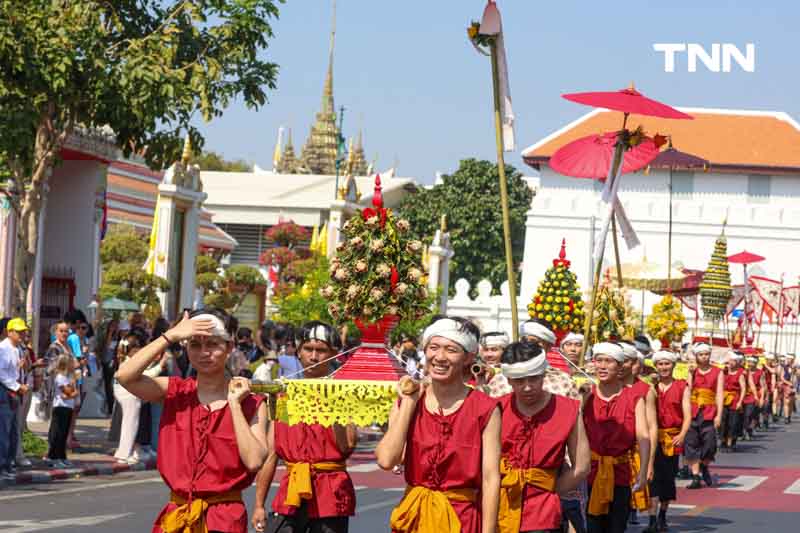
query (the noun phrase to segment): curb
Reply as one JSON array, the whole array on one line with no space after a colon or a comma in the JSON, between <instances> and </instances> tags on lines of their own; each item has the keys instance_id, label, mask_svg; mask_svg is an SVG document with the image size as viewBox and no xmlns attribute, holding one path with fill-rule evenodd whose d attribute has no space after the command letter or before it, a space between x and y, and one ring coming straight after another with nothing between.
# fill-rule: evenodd
<instances>
[{"instance_id":1,"label":"curb","mask_svg":"<svg viewBox=\"0 0 800 533\"><path fill-rule=\"evenodd\" d=\"M134 472L152 470L156 468L156 460L152 460L131 465L112 463L92 463L79 467L67 469L36 470L30 471L18 472L15 481L5 481L5 486L47 483L59 480L101 475L112 475L127 472Z\"/></svg>"}]
</instances>

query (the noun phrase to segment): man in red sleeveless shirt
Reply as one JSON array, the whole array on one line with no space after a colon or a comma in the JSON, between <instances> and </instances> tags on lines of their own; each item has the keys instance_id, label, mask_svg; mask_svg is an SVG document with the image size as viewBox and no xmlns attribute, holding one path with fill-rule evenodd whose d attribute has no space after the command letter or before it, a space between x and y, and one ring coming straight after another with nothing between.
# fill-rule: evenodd
<instances>
[{"instance_id":1,"label":"man in red sleeveless shirt","mask_svg":"<svg viewBox=\"0 0 800 533\"><path fill-rule=\"evenodd\" d=\"M723 449L735 450L742 423L742 407L747 388L746 372L742 367L743 355L736 352L729 352L727 356L726 367L724 371L724 387L723 412L721 428L721 445Z\"/></svg>"},{"instance_id":2,"label":"man in red sleeveless shirt","mask_svg":"<svg viewBox=\"0 0 800 533\"><path fill-rule=\"evenodd\" d=\"M678 469L678 462L683 443L691 423L691 402L687 381L673 379L673 372L677 358L676 354L668 351L658 351L652 357L658 374L657 395L658 427L658 442L654 445L655 457L653 477L650 486L651 505L648 528L645 529L645 533L654 533L668 530L666 516L670 501L676 500L676 487L675 480Z\"/></svg>"},{"instance_id":3,"label":"man in red sleeveless shirt","mask_svg":"<svg viewBox=\"0 0 800 533\"><path fill-rule=\"evenodd\" d=\"M739 434L746 440L752 440L754 431L757 425L759 418L759 411L762 403L763 385L763 369L758 369L758 357L752 356L748 356L745 361L746 365L746 380L747 392L744 397L743 404L744 411L742 429Z\"/></svg>"},{"instance_id":4,"label":"man in red sleeveless shirt","mask_svg":"<svg viewBox=\"0 0 800 533\"><path fill-rule=\"evenodd\" d=\"M249 393L249 382L243 378L227 379L225 364L234 347L236 320L221 310L209 309L185 313L181 322L140 350L121 365L115 376L119 383L130 392L145 401L164 403L158 442L158 470L171 492L169 501L159 515L152 529L153 533L195 531L247 533L247 514L241 493L250 486L267 453L265 440L267 413L263 398ZM149 377L143 373L151 364L159 359L171 344L185 341L189 360L197 374L197 378Z\"/></svg>"},{"instance_id":5,"label":"man in red sleeveless shirt","mask_svg":"<svg viewBox=\"0 0 800 533\"><path fill-rule=\"evenodd\" d=\"M583 413L583 419L591 451L592 465L589 480L590 492L587 512L589 533L620 533L625 531L631 507L631 494L647 483L647 468L640 469L638 480L631 483L631 457L637 442L642 455L649 458L650 446L644 399L635 397L630 387L624 386L619 374L625 357L621 345L613 343L600 343L593 346L592 351L598 383L586 397Z\"/></svg>"},{"instance_id":6,"label":"man in red sleeveless shirt","mask_svg":"<svg viewBox=\"0 0 800 533\"><path fill-rule=\"evenodd\" d=\"M386 471L403 462L407 488L404 496L390 516L390 527L396 533L411 533L435 531L439 533L496 533L500 482L499 472L501 416L497 400L464 384L463 374L472 364L479 347L480 330L471 322L459 317L436 317L425 330L422 341L430 384L422 390L400 391L400 401L394 405L390 414L388 430L375 450L378 465Z\"/></svg>"},{"instance_id":7,"label":"man in red sleeveless shirt","mask_svg":"<svg viewBox=\"0 0 800 533\"><path fill-rule=\"evenodd\" d=\"M267 434L268 458L256 479L256 494L252 522L257 531L264 531L265 526L270 533L345 533L348 529L349 517L354 514L356 501L353 483L346 469L346 461L357 444L356 428L352 425L344 426L335 424L331 427L301 423L292 425L276 420L271 423ZM296 331L297 355L303 367L303 378L322 378L328 375L330 361L335 357L339 344L339 336L334 328L322 322L312 320ZM267 518L264 505L275 473L278 458L287 465L286 475L282 479L272 505L273 512Z\"/></svg>"},{"instance_id":8,"label":"man in red sleeveless shirt","mask_svg":"<svg viewBox=\"0 0 800 533\"><path fill-rule=\"evenodd\" d=\"M760 421L762 428L768 429L771 421L773 421L773 415L776 403L775 397L777 388L776 386L777 359L775 353L768 352L763 355L766 362L763 371L764 387L765 385L764 396L764 404L762 407Z\"/></svg>"},{"instance_id":9,"label":"man in red sleeveless shirt","mask_svg":"<svg viewBox=\"0 0 800 533\"><path fill-rule=\"evenodd\" d=\"M502 448L501 471L502 475L498 531L504 533L558 531L562 523L562 509L558 494L573 491L589 473L590 452L581 417L579 401L550 393L544 389L544 375L548 365L546 355L539 345L527 341L508 345L503 355L502 371L514 392L501 398L502 417ZM569 468L564 459L569 453Z\"/></svg>"},{"instance_id":10,"label":"man in red sleeveless shirt","mask_svg":"<svg viewBox=\"0 0 800 533\"><path fill-rule=\"evenodd\" d=\"M704 482L710 487L713 482L709 468L715 457L717 446L716 430L720 427L722 415L723 403L724 376L719 368L711 365L711 346L702 342L693 346L696 368L689 375L692 421L685 439L684 455L694 477L688 489L701 489L701 474Z\"/></svg>"}]
</instances>

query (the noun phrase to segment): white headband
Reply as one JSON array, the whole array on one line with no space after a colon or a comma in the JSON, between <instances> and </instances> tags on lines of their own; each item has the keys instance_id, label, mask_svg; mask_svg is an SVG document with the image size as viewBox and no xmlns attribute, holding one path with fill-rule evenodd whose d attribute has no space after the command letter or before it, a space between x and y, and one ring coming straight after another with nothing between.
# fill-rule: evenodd
<instances>
[{"instance_id":1,"label":"white headband","mask_svg":"<svg viewBox=\"0 0 800 533\"><path fill-rule=\"evenodd\" d=\"M191 320L199 321L206 320L213 322L213 327L210 334L213 336L219 337L227 341L231 340L231 337L227 330L223 321L218 317L212 314L204 313L192 317Z\"/></svg>"},{"instance_id":2,"label":"white headband","mask_svg":"<svg viewBox=\"0 0 800 533\"><path fill-rule=\"evenodd\" d=\"M767 352L769 353L765 353L764 356L766 360L776 360L776 354L771 352Z\"/></svg>"},{"instance_id":3,"label":"white headband","mask_svg":"<svg viewBox=\"0 0 800 533\"><path fill-rule=\"evenodd\" d=\"M506 333L491 333L484 335L481 339L480 344L485 347L493 347L500 346L504 347L510 344L510 339Z\"/></svg>"},{"instance_id":4,"label":"white headband","mask_svg":"<svg viewBox=\"0 0 800 533\"><path fill-rule=\"evenodd\" d=\"M571 342L575 342L583 344L584 340L584 336L582 334L578 334L573 332L569 332L564 338L561 342L562 348L566 343Z\"/></svg>"},{"instance_id":5,"label":"white headband","mask_svg":"<svg viewBox=\"0 0 800 533\"><path fill-rule=\"evenodd\" d=\"M622 348L619 344L604 342L596 344L592 347L592 353L594 358L600 355L605 355L611 357L620 363L624 361L625 356Z\"/></svg>"},{"instance_id":6,"label":"white headband","mask_svg":"<svg viewBox=\"0 0 800 533\"><path fill-rule=\"evenodd\" d=\"M759 361L758 357L753 356L749 356L745 359L747 359L747 361L752 363L753 362L757 363Z\"/></svg>"},{"instance_id":7,"label":"white headband","mask_svg":"<svg viewBox=\"0 0 800 533\"><path fill-rule=\"evenodd\" d=\"M621 342L623 343L619 343L622 349L623 353L626 358L643 360L643 355L638 351L634 345L626 342Z\"/></svg>"},{"instance_id":8,"label":"white headband","mask_svg":"<svg viewBox=\"0 0 800 533\"><path fill-rule=\"evenodd\" d=\"M711 346L705 343L699 343L694 345L692 349L693 353L697 354L698 353L711 353L712 349Z\"/></svg>"},{"instance_id":9,"label":"white headband","mask_svg":"<svg viewBox=\"0 0 800 533\"><path fill-rule=\"evenodd\" d=\"M659 361L666 360L675 363L677 358L675 354L666 350L662 350L655 353L652 357L653 364Z\"/></svg>"},{"instance_id":10,"label":"white headband","mask_svg":"<svg viewBox=\"0 0 800 533\"><path fill-rule=\"evenodd\" d=\"M736 352L729 351L727 354L727 358L731 360L740 361L744 359L743 355L735 353Z\"/></svg>"},{"instance_id":11,"label":"white headband","mask_svg":"<svg viewBox=\"0 0 800 533\"><path fill-rule=\"evenodd\" d=\"M520 337L533 336L548 343L553 344L556 342L556 336L552 331L540 323L533 321L527 321L520 326Z\"/></svg>"},{"instance_id":12,"label":"white headband","mask_svg":"<svg viewBox=\"0 0 800 533\"><path fill-rule=\"evenodd\" d=\"M543 351L540 355L526 361L509 364L502 364L501 369L503 376L510 379L516 379L543 375L546 371L549 365L546 354Z\"/></svg>"},{"instance_id":13,"label":"white headband","mask_svg":"<svg viewBox=\"0 0 800 533\"><path fill-rule=\"evenodd\" d=\"M476 353L478 350L478 339L473 335L466 331L462 331L462 325L456 321L449 318L442 318L433 323L424 330L422 342L423 349L425 349L433 337L442 337L452 341L458 344L468 353Z\"/></svg>"}]
</instances>

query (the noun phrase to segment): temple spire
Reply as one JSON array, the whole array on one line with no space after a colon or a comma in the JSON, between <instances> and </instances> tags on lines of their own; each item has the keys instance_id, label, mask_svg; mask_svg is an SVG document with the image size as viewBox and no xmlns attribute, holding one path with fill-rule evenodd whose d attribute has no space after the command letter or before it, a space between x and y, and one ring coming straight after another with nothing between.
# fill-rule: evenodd
<instances>
[{"instance_id":1,"label":"temple spire","mask_svg":"<svg viewBox=\"0 0 800 533\"><path fill-rule=\"evenodd\" d=\"M298 163L295 154L292 139L292 132L291 128L287 128L287 140L284 146L283 152L276 167L276 171L281 174L294 174L298 172Z\"/></svg>"},{"instance_id":2,"label":"temple spire","mask_svg":"<svg viewBox=\"0 0 800 533\"><path fill-rule=\"evenodd\" d=\"M333 68L335 41L336 25L336 0L332 1L332 21L330 38L328 66L323 89L321 112L325 113L335 114L333 95Z\"/></svg>"}]
</instances>

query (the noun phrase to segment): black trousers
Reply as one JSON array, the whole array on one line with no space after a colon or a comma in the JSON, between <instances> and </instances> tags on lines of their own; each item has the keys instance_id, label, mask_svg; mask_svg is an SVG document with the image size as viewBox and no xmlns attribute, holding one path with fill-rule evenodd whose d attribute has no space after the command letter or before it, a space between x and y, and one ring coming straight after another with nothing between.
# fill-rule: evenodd
<instances>
[{"instance_id":1,"label":"black trousers","mask_svg":"<svg viewBox=\"0 0 800 533\"><path fill-rule=\"evenodd\" d=\"M758 408L757 404L753 403L748 403L743 406L744 409L743 422L741 426L740 436L742 436L745 430L750 430L758 418Z\"/></svg>"},{"instance_id":2,"label":"black trousers","mask_svg":"<svg viewBox=\"0 0 800 533\"><path fill-rule=\"evenodd\" d=\"M48 435L48 441L49 445L48 458L52 460L66 460L66 446L68 433L73 411L72 407L54 407L52 411L50 425Z\"/></svg>"},{"instance_id":3,"label":"black trousers","mask_svg":"<svg viewBox=\"0 0 800 533\"><path fill-rule=\"evenodd\" d=\"M694 460L713 461L717 450L717 439L713 421L707 421L703 419L702 409L693 420L687 433L684 443L684 455L688 461Z\"/></svg>"},{"instance_id":4,"label":"black trousers","mask_svg":"<svg viewBox=\"0 0 800 533\"><path fill-rule=\"evenodd\" d=\"M723 440L724 441L728 439L735 440L738 438L740 431L742 414L732 406L725 406L723 410L720 433Z\"/></svg>"},{"instance_id":5,"label":"black trousers","mask_svg":"<svg viewBox=\"0 0 800 533\"><path fill-rule=\"evenodd\" d=\"M102 373L105 397L106 412L110 415L113 411L114 400L113 389L113 377L115 372L113 363L102 361Z\"/></svg>"},{"instance_id":6,"label":"black trousers","mask_svg":"<svg viewBox=\"0 0 800 533\"><path fill-rule=\"evenodd\" d=\"M339 517L309 518L307 514L307 506L302 504L295 514L290 516L273 513L268 513L267 522L266 533L347 533L349 526L349 517Z\"/></svg>"},{"instance_id":7,"label":"black trousers","mask_svg":"<svg viewBox=\"0 0 800 533\"><path fill-rule=\"evenodd\" d=\"M654 462L654 473L653 478L649 485L651 498L658 498L660 502L669 501L674 501L676 498L676 485L675 480L678 469L679 455L676 454L670 457L664 455L660 445L656 444L656 454Z\"/></svg>"},{"instance_id":8,"label":"black trousers","mask_svg":"<svg viewBox=\"0 0 800 533\"><path fill-rule=\"evenodd\" d=\"M630 502L631 498L631 488L628 486L615 486L613 500L609 507L609 512L604 515L591 515L587 513L587 529L588 533L623 533L627 526L631 508ZM589 493L589 499L591 496L591 487Z\"/></svg>"}]
</instances>

